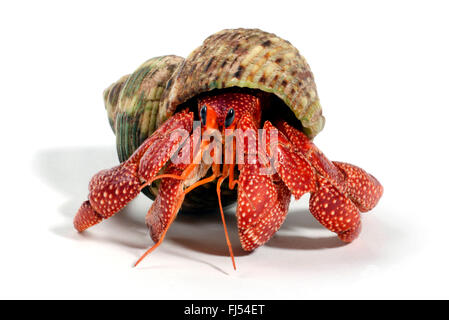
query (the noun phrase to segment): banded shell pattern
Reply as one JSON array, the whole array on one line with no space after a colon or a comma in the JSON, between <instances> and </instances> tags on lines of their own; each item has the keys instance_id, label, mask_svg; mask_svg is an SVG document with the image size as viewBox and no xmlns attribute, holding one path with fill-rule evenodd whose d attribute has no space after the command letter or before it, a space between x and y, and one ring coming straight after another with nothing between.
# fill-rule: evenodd
<instances>
[{"instance_id":1,"label":"banded shell pattern","mask_svg":"<svg viewBox=\"0 0 449 320\"><path fill-rule=\"evenodd\" d=\"M150 59L141 65L134 73L123 77L104 91L104 98L109 120L116 135L117 150L120 162L122 162L129 158L137 148L156 128L156 121L161 97L168 81L171 77L176 69L181 65L184 59L177 56L170 55Z\"/></svg>"},{"instance_id":2,"label":"banded shell pattern","mask_svg":"<svg viewBox=\"0 0 449 320\"><path fill-rule=\"evenodd\" d=\"M169 82L167 87L163 94L161 107L158 116L158 124L161 123L175 111L177 106L200 93L216 89L236 87L259 89L276 95L289 107L301 122L304 131L311 139L323 129L324 122L313 76L309 66L306 61L290 43L272 34L256 29L228 29L217 33L206 39L203 44L190 54L180 69Z\"/></svg>"}]
</instances>

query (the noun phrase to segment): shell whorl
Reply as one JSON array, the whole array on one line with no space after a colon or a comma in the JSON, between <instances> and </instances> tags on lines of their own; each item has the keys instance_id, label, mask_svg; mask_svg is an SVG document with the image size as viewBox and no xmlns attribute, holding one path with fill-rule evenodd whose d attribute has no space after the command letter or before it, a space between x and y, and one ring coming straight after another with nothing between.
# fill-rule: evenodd
<instances>
[{"instance_id":1,"label":"shell whorl","mask_svg":"<svg viewBox=\"0 0 449 320\"><path fill-rule=\"evenodd\" d=\"M119 109L118 107L120 94L125 83L128 79L130 75L125 75L117 81L104 90L103 94L104 102L107 113L108 119L111 127L114 133L116 133L115 128L116 119L117 113Z\"/></svg>"},{"instance_id":2,"label":"shell whorl","mask_svg":"<svg viewBox=\"0 0 449 320\"><path fill-rule=\"evenodd\" d=\"M253 88L272 93L279 97L293 112L300 121L306 134L311 138L317 135L323 128L325 120L322 114L313 75L306 61L291 43L272 34L256 29L226 29L207 38L202 45L190 54L168 83L167 87L163 94L157 121L159 125L175 112L177 106L200 93L212 90L233 87Z\"/></svg>"},{"instance_id":3,"label":"shell whorl","mask_svg":"<svg viewBox=\"0 0 449 320\"><path fill-rule=\"evenodd\" d=\"M109 118L112 123L116 138L117 150L120 162L122 162L129 158L141 143L157 129L156 120L160 104L160 99L167 83L176 69L180 66L184 59L177 56L169 55L150 59L142 64L135 72L128 76L123 77L117 82L105 90L105 103Z\"/></svg>"}]
</instances>

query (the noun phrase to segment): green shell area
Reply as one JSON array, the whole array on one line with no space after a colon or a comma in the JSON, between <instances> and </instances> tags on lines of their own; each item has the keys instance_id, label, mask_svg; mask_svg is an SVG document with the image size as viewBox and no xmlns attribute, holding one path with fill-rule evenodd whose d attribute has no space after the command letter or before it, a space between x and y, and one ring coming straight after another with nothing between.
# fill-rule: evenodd
<instances>
[{"instance_id":1,"label":"green shell area","mask_svg":"<svg viewBox=\"0 0 449 320\"><path fill-rule=\"evenodd\" d=\"M302 124L304 132L311 138L315 137L324 127L325 120L323 116L312 72L306 61L291 43L276 36L258 29L226 29L207 38L202 45L192 52L175 74L163 94L158 116L158 125L176 111L176 107L198 94L216 89L235 87L258 89L276 95L291 109L296 117Z\"/></svg>"},{"instance_id":2,"label":"green shell area","mask_svg":"<svg viewBox=\"0 0 449 320\"><path fill-rule=\"evenodd\" d=\"M114 133L115 133L115 126L116 118L118 110L118 106L120 94L123 87L130 75L125 75L117 81L104 90L103 95L105 106L107 112L109 123Z\"/></svg>"},{"instance_id":3,"label":"green shell area","mask_svg":"<svg viewBox=\"0 0 449 320\"><path fill-rule=\"evenodd\" d=\"M129 158L137 148L156 128L156 120L160 103L160 99L168 81L176 69L185 59L179 57L170 55L150 59L141 65L135 72L128 76L123 77L118 81L105 90L105 104L110 122L116 135L116 143L119 160L122 162Z\"/></svg>"}]
</instances>

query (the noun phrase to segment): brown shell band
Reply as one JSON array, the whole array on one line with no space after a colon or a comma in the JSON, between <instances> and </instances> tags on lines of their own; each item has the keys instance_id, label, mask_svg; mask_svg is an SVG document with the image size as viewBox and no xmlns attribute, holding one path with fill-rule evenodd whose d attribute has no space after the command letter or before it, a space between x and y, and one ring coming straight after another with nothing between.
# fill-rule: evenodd
<instances>
[{"instance_id":1,"label":"brown shell band","mask_svg":"<svg viewBox=\"0 0 449 320\"><path fill-rule=\"evenodd\" d=\"M216 89L235 87L253 88L272 93L279 97L293 112L302 124L305 132L311 139L322 130L325 121L322 115L313 75L307 62L289 42L269 33L256 29L228 29L217 33L206 39L203 44L191 53L169 83L161 99L162 101L158 115L158 124L162 123L165 119L175 112L177 106L200 93Z\"/></svg>"}]
</instances>

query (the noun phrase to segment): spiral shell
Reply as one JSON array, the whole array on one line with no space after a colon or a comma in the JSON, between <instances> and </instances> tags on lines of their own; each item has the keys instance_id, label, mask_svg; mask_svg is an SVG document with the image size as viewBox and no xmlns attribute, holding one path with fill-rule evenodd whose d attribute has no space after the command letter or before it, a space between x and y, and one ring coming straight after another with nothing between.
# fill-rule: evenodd
<instances>
[{"instance_id":1,"label":"spiral shell","mask_svg":"<svg viewBox=\"0 0 449 320\"><path fill-rule=\"evenodd\" d=\"M104 98L109 120L113 129L116 134L116 142L119 159L122 162L129 158L135 150L156 128L156 120L159 109L160 99L168 81L176 70L185 59L173 55L169 55L150 59L141 65L134 73L123 77L104 91Z\"/></svg>"},{"instance_id":2,"label":"spiral shell","mask_svg":"<svg viewBox=\"0 0 449 320\"><path fill-rule=\"evenodd\" d=\"M210 36L185 59L172 55L153 58L141 65L134 73L122 77L104 91L104 100L110 124L116 135L117 153L121 162L125 161L152 132L175 112L179 106L202 93L217 89L223 89L235 87L257 89L274 95L288 107L300 122L301 129L311 138L315 137L322 129L325 123L317 93L313 75L307 62L289 42L269 33L256 29L227 29ZM188 194L183 203L183 208L213 207L216 202L215 187L211 185L204 185ZM231 203L235 198L235 193L225 188L222 193L224 203ZM153 198L158 191L145 189L145 194Z\"/></svg>"}]
</instances>

